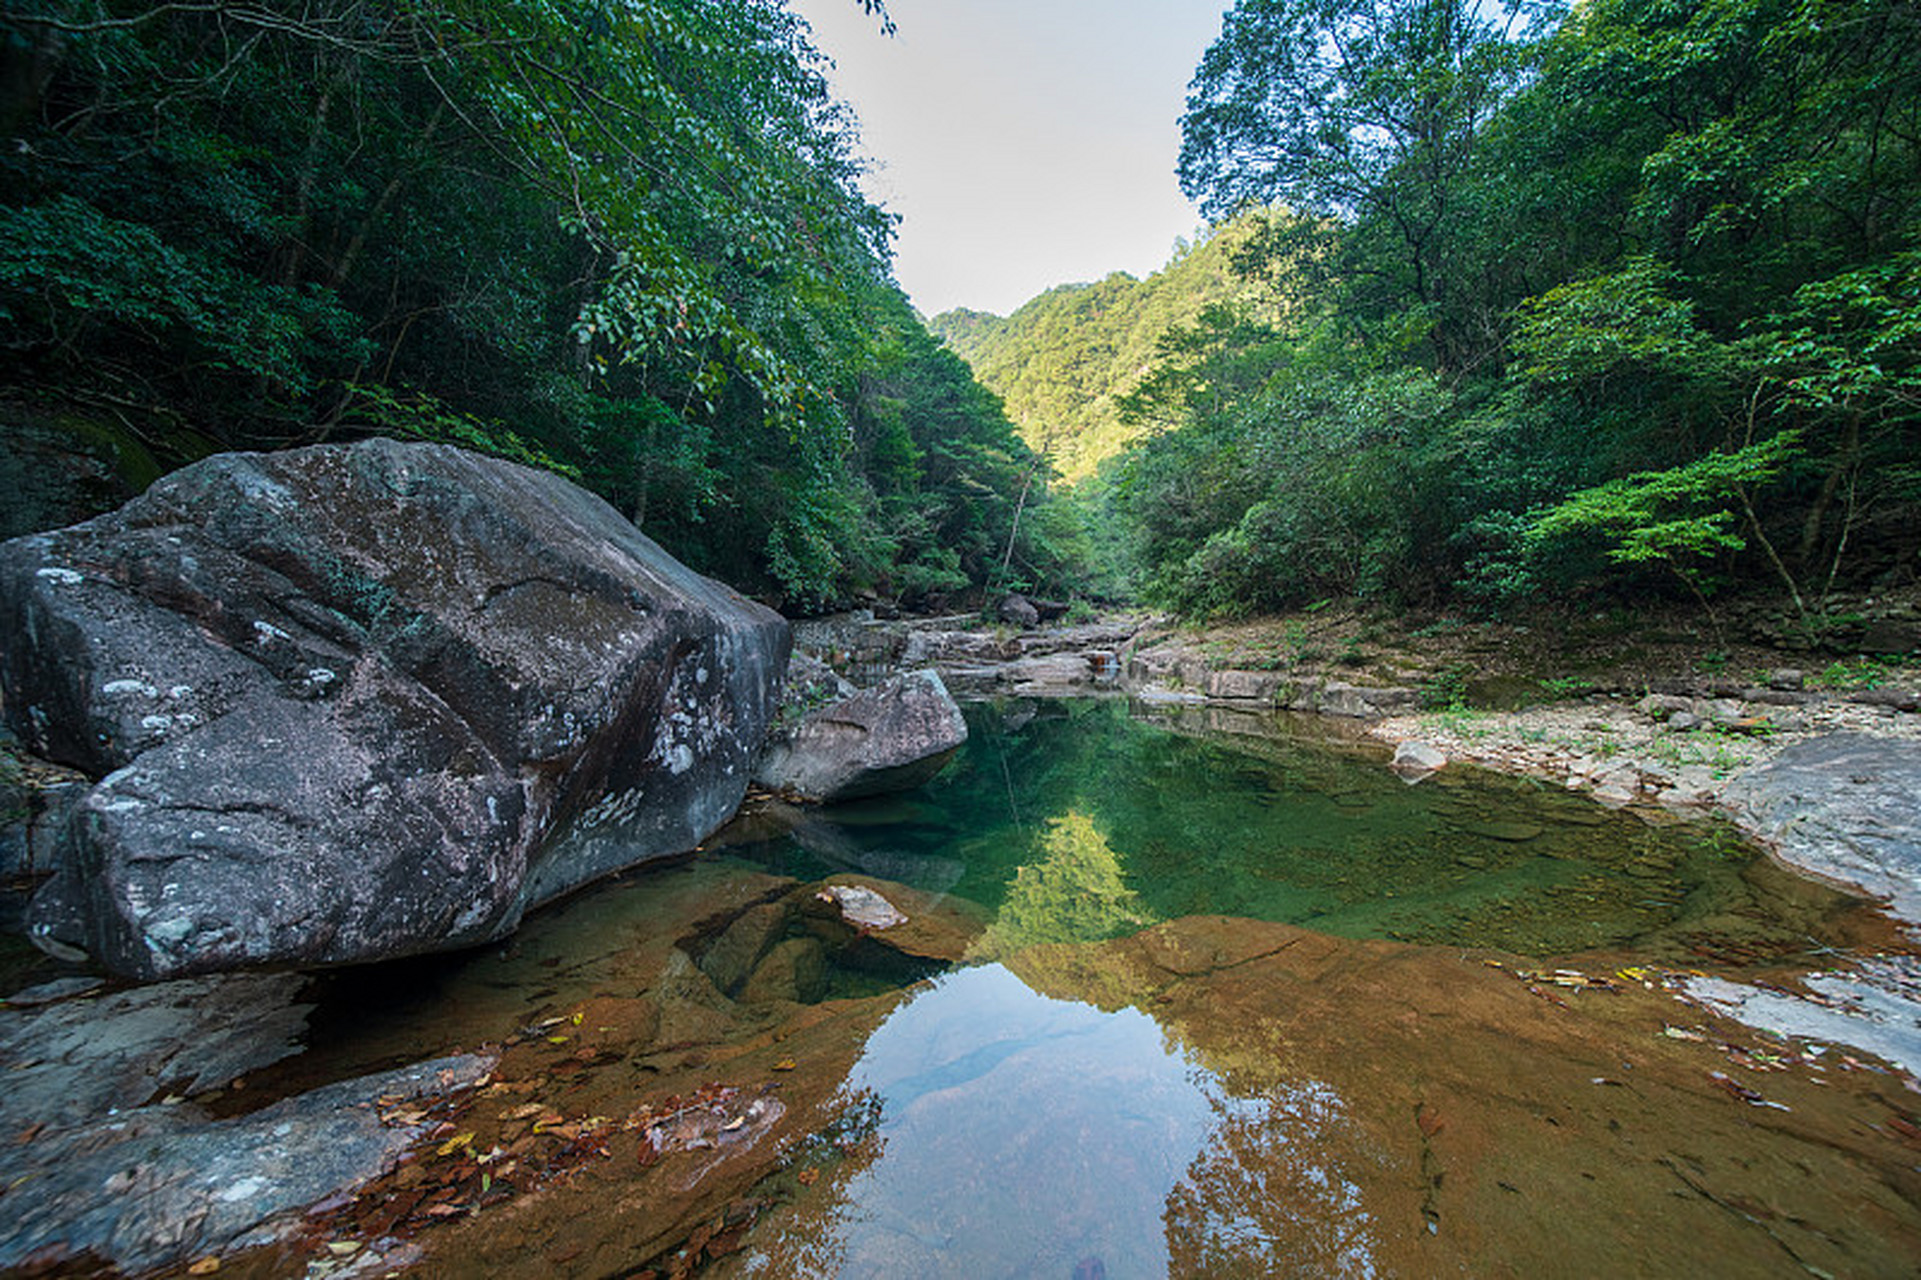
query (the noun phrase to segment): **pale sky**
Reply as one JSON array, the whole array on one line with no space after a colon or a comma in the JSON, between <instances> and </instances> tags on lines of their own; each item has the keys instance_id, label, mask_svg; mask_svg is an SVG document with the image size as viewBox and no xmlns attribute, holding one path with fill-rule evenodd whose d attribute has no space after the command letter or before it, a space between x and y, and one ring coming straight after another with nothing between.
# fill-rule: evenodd
<instances>
[{"instance_id":1,"label":"pale sky","mask_svg":"<svg viewBox=\"0 0 1921 1280\"><path fill-rule=\"evenodd\" d=\"M1118 269L1143 277L1165 265L1177 236L1191 236L1201 220L1173 177L1187 85L1204 50L1217 34L1229 0L887 0L898 34L886 38L855 0L791 0L792 8L813 24L816 44L838 64L832 78L837 97L852 104L860 117L864 151L874 166L865 184L871 198L903 218L896 242L896 277L917 308L929 317L959 305L1004 314L1056 284L1097 280Z\"/></svg>"}]
</instances>

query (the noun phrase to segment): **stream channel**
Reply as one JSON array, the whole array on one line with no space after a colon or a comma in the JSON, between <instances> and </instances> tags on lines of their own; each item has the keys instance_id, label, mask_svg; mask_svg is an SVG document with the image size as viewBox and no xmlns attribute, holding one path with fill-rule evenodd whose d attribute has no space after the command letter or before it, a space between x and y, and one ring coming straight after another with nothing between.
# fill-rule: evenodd
<instances>
[{"instance_id":1,"label":"stream channel","mask_svg":"<svg viewBox=\"0 0 1921 1280\"><path fill-rule=\"evenodd\" d=\"M341 1241L424 1274L1098 1278L1431 1275L1912 1275L1921 1264L1921 1140L1909 1078L1845 1047L1782 1041L1718 1019L1679 990L1689 971L1775 984L1895 944L1888 922L1865 904L1779 868L1718 822L1609 810L1550 785L1454 767L1408 786L1369 748L1311 719L1146 706L1116 699L974 705L968 746L941 776L915 793L822 810L756 801L696 859L624 875L535 916L506 946L319 978L304 1053L254 1075L230 1110L365 1071L486 1046L502 1054L493 1084L448 1117L447 1139L319 1225L304 1243L238 1259L229 1274L357 1274ZM873 932L848 929L817 894L827 882L877 887L909 922Z\"/></svg>"}]
</instances>

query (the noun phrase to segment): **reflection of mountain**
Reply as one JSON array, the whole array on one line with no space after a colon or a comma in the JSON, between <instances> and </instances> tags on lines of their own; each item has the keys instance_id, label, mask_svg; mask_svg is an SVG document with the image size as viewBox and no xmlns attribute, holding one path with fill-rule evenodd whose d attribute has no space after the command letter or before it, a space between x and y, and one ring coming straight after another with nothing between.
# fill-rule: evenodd
<instances>
[{"instance_id":1,"label":"reflection of mountain","mask_svg":"<svg viewBox=\"0 0 1921 1280\"><path fill-rule=\"evenodd\" d=\"M969 960L993 960L1038 943L1094 941L1112 937L1153 922L1137 895L1125 883L1120 860L1088 816L1073 809L1050 821L1039 839L1041 859L1016 868L994 921L969 950Z\"/></svg>"}]
</instances>

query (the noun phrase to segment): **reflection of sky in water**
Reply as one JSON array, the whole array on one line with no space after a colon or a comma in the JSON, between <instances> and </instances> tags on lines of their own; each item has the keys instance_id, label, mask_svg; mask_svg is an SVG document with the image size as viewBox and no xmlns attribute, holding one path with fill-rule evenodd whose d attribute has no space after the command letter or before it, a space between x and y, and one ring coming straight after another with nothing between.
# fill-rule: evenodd
<instances>
[{"instance_id":1,"label":"reflection of sky in water","mask_svg":"<svg viewBox=\"0 0 1921 1280\"><path fill-rule=\"evenodd\" d=\"M1178 1050L1170 1052L1155 1021L1133 1008L1111 1013L1034 994L1010 971L994 964L949 974L897 1011L873 1035L846 1088L882 1098L881 1155L846 1182L839 1204L813 1221L788 1220L747 1268L763 1275L787 1274L803 1258L807 1273L859 1277L1076 1277L1076 1267L1097 1258L1107 1280L1166 1275L1372 1275L1367 1225L1358 1188L1329 1166L1322 1138L1341 1121L1341 1100L1325 1085L1290 1086L1253 1099L1229 1099L1217 1079Z\"/></svg>"}]
</instances>

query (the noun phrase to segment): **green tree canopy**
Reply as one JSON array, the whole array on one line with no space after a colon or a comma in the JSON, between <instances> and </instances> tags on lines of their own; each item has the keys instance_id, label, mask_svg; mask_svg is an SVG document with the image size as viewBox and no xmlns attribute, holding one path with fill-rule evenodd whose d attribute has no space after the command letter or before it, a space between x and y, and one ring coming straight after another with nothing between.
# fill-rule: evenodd
<instances>
[{"instance_id":1,"label":"green tree canopy","mask_svg":"<svg viewBox=\"0 0 1921 1280\"><path fill-rule=\"evenodd\" d=\"M114 441L148 475L217 448L275 447L373 431L448 440L563 469L594 487L690 562L805 608L893 586L903 533L879 493L948 483L914 465L873 477L855 438L867 385L893 361L911 316L888 274L891 219L858 192L853 119L831 96L804 24L777 0L268 0L248 5L25 0L0 17L15 92L0 108L0 346L8 352L7 397L31 415ZM985 409L976 427L1014 447L1005 419ZM1019 481L988 468L974 482Z\"/></svg>"}]
</instances>

